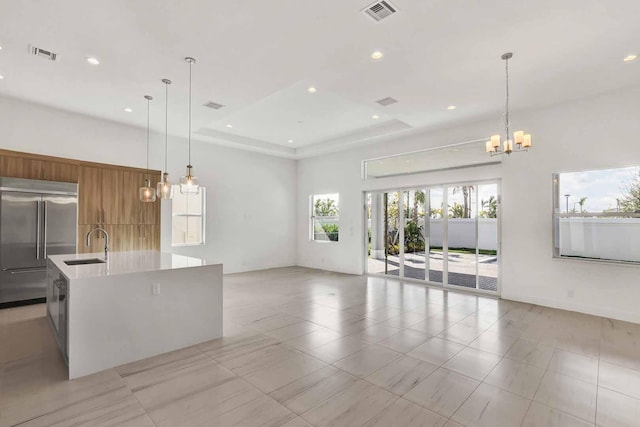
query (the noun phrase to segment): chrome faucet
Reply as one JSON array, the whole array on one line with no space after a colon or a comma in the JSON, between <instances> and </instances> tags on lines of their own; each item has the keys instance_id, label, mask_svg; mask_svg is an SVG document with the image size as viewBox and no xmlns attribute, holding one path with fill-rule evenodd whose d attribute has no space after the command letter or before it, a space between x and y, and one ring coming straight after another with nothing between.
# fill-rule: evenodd
<instances>
[{"instance_id":1,"label":"chrome faucet","mask_svg":"<svg viewBox=\"0 0 640 427\"><path fill-rule=\"evenodd\" d=\"M86 244L89 248L91 244L91 236L94 232L99 231L103 233L105 237L105 258L104 256L105 261L108 260L108 253L110 249L109 244L109 235L108 233L105 229L98 227L91 230L87 233L86 240Z\"/></svg>"}]
</instances>

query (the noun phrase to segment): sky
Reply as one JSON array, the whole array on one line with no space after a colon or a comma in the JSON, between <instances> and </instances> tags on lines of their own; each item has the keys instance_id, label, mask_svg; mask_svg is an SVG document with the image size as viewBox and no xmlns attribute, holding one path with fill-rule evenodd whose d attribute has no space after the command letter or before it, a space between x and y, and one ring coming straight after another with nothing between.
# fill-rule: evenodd
<instances>
[{"instance_id":1,"label":"sky","mask_svg":"<svg viewBox=\"0 0 640 427\"><path fill-rule=\"evenodd\" d=\"M640 171L640 167L621 168L563 173L560 174L560 206L561 212L567 212L565 195L569 194L569 211L574 209L581 210L577 202L583 197L587 197L583 209L588 212L599 212L616 209L617 205L616 199L624 198L624 188L636 179ZM474 191L472 195L472 217L483 209L475 207L475 192L478 192L479 201L488 200L491 195L496 196L497 186L493 184L474 186ZM442 204L443 198L442 189L430 188L431 208L439 208ZM462 191L451 194L452 187L449 187L448 205L452 206L455 202L463 204L463 196ZM413 206L413 198L411 194L409 205Z\"/></svg>"},{"instance_id":2,"label":"sky","mask_svg":"<svg viewBox=\"0 0 640 427\"><path fill-rule=\"evenodd\" d=\"M565 173L560 174L560 206L561 212L567 212L565 195L569 194L569 211L575 208L578 212L581 209L577 203L582 197L587 197L584 208L588 212L600 212L610 209L614 209L618 206L616 199L625 197L623 189L637 177L640 167L623 168L589 171Z\"/></svg>"}]
</instances>

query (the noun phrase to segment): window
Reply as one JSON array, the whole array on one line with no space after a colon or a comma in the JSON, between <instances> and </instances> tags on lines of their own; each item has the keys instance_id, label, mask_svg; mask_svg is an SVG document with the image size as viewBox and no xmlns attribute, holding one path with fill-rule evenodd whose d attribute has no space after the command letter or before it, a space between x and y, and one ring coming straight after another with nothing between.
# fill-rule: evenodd
<instances>
[{"instance_id":1,"label":"window","mask_svg":"<svg viewBox=\"0 0 640 427\"><path fill-rule=\"evenodd\" d=\"M174 195L172 199L172 245L177 246L197 245L204 244L205 222L205 205L206 195L205 188L201 187L198 194L182 194L179 189L179 185L174 186Z\"/></svg>"},{"instance_id":2,"label":"window","mask_svg":"<svg viewBox=\"0 0 640 427\"><path fill-rule=\"evenodd\" d=\"M554 257L565 258L640 263L640 166L623 168L563 173L553 175L554 193Z\"/></svg>"},{"instance_id":3,"label":"window","mask_svg":"<svg viewBox=\"0 0 640 427\"><path fill-rule=\"evenodd\" d=\"M310 239L316 241L339 241L339 194L325 194L323 195L315 195L311 197L311 204Z\"/></svg>"}]
</instances>

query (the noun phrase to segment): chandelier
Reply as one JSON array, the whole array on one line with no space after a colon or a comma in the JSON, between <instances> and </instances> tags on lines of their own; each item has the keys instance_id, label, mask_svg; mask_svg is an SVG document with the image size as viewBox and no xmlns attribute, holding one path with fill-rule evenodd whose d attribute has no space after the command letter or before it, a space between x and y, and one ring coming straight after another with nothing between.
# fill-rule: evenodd
<instances>
[{"instance_id":1,"label":"chandelier","mask_svg":"<svg viewBox=\"0 0 640 427\"><path fill-rule=\"evenodd\" d=\"M490 140L486 142L486 152L493 156L506 154L509 155L513 152L520 152L527 151L532 145L531 134L525 134L524 131L517 131L513 133L513 138L510 137L510 122L509 99L509 59L513 58L513 53L509 52L502 55L501 58L505 61L506 81L506 98L504 119L505 129L505 134L506 140L501 144L501 135L495 135L491 136Z\"/></svg>"}]
</instances>

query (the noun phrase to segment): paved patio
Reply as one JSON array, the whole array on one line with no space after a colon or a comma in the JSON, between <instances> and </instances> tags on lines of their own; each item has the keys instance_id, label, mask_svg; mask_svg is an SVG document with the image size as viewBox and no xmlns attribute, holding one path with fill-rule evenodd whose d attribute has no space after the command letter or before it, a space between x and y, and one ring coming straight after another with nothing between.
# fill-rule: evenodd
<instances>
[{"instance_id":1,"label":"paved patio","mask_svg":"<svg viewBox=\"0 0 640 427\"><path fill-rule=\"evenodd\" d=\"M476 266L475 255L470 254L450 253L448 257L449 273L448 271L449 284L469 288L476 289ZM477 268L479 273L477 289L493 291L497 291L497 257L490 255L479 255ZM405 254L405 262L404 267L405 277L415 279L426 280L424 252L417 253ZM442 252L431 252L430 257L429 282L442 283L443 279ZM383 259L368 258L368 273L385 274L385 263ZM399 257L391 255L387 259L388 267L387 274L393 276L399 276Z\"/></svg>"}]
</instances>

